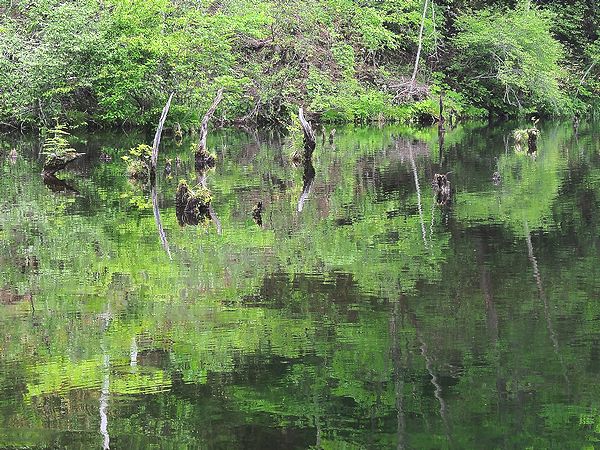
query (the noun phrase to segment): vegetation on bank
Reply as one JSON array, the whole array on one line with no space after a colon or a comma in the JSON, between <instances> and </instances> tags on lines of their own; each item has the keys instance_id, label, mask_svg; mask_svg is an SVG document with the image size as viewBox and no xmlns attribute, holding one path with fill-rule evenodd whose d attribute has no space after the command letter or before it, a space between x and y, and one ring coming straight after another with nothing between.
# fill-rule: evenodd
<instances>
[{"instance_id":1,"label":"vegetation on bank","mask_svg":"<svg viewBox=\"0 0 600 450\"><path fill-rule=\"evenodd\" d=\"M331 122L404 121L437 116L439 96L443 92L447 117L510 116L526 113L557 115L583 114L600 102L600 41L598 37L600 9L593 1L577 0L566 3L556 0L521 1L497 0L485 2L474 0L217 0L204 2L183 0L5 0L0 3L0 123L5 126L49 126L56 117L71 125L132 126L154 125L170 92L176 93L167 126L189 128L198 126L201 112L206 110L219 87L227 92L215 116L216 123L285 123L301 104L318 119Z\"/></svg>"}]
</instances>

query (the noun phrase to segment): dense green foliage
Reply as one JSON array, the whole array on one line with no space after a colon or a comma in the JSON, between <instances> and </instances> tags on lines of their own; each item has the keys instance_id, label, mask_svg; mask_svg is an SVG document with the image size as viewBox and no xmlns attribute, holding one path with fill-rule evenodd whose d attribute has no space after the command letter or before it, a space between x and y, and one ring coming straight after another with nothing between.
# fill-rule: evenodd
<instances>
[{"instance_id":1,"label":"dense green foliage","mask_svg":"<svg viewBox=\"0 0 600 450\"><path fill-rule=\"evenodd\" d=\"M0 5L0 120L4 125L50 125L55 116L70 124L153 125L170 91L177 95L168 121L187 127L197 125L199 116L220 86L228 91L216 117L221 122L287 122L300 103L325 121L407 120L437 115L437 94L445 91L449 111L456 115L509 114L528 112L559 114L583 112L598 100L600 71L598 29L600 10L592 0L530 2L457 0L426 1L408 0L223 0L217 1L165 0L1 0ZM410 81L419 42L419 29L423 18L424 29L416 82Z\"/></svg>"}]
</instances>

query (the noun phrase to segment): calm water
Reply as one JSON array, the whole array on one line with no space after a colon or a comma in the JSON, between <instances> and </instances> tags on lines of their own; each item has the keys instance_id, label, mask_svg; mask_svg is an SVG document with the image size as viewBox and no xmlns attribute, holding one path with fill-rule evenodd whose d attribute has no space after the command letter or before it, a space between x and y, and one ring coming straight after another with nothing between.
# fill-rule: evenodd
<instances>
[{"instance_id":1,"label":"calm water","mask_svg":"<svg viewBox=\"0 0 600 450\"><path fill-rule=\"evenodd\" d=\"M291 150L277 133L213 132L208 145L218 154L218 167L207 176L213 196L213 220L199 226L178 226L173 197L179 179L195 180L189 140L179 146L166 136L160 164L181 154L182 164L168 178L161 170L155 190L128 182L120 153L151 137L126 133L83 136L74 145L87 155L61 176L65 184L45 185L40 175L39 142L29 138L0 138L0 448L222 449L537 448L593 448L600 444L600 127L583 123L576 135L571 125L546 123L536 157L515 153L506 140L514 126L487 127L470 125L448 132L441 146L435 129L415 130L399 127L338 129L334 145L320 140L310 168L290 164ZM453 194L449 204L438 205L430 183L435 172L450 172ZM253 206L263 202L262 227L253 220ZM19 150L16 162L6 158L11 148ZM101 162L101 152L112 156L112 162ZM496 170L502 176L499 185L491 179ZM157 217L164 231L164 240L158 234Z\"/></svg>"}]
</instances>

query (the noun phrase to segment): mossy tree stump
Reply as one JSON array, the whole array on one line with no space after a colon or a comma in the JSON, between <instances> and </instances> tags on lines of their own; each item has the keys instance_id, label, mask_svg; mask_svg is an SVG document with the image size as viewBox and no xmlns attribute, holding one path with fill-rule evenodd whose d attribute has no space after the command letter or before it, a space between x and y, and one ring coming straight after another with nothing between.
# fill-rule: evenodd
<instances>
[{"instance_id":1,"label":"mossy tree stump","mask_svg":"<svg viewBox=\"0 0 600 450\"><path fill-rule=\"evenodd\" d=\"M185 180L180 180L175 196L176 204L176 214L178 221L181 226L188 225L198 225L210 221L210 206L212 199L210 190L202 186L191 189Z\"/></svg>"}]
</instances>

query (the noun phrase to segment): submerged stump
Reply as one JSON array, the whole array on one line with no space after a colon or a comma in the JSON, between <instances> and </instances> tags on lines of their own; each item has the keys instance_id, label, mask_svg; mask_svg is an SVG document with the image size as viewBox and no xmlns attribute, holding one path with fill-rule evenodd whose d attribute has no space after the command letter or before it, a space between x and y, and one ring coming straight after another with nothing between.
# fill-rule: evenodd
<instances>
[{"instance_id":1,"label":"submerged stump","mask_svg":"<svg viewBox=\"0 0 600 450\"><path fill-rule=\"evenodd\" d=\"M513 131L513 137L515 144L515 151L521 151L523 145L527 142L528 149L528 153L537 153L537 144L538 138L540 134L540 130L536 126L539 121L539 119L532 118L533 122L533 127L521 129L517 129Z\"/></svg>"},{"instance_id":2,"label":"submerged stump","mask_svg":"<svg viewBox=\"0 0 600 450\"><path fill-rule=\"evenodd\" d=\"M47 157L44 164L42 174L47 176L50 175L54 175L58 171L63 169L69 164L84 154L73 151L69 151L62 154L51 153Z\"/></svg>"},{"instance_id":3,"label":"submerged stump","mask_svg":"<svg viewBox=\"0 0 600 450\"><path fill-rule=\"evenodd\" d=\"M432 183L433 189L436 196L436 201L438 205L448 205L451 200L451 184L448 178L449 173L443 174L435 173Z\"/></svg>"}]
</instances>

